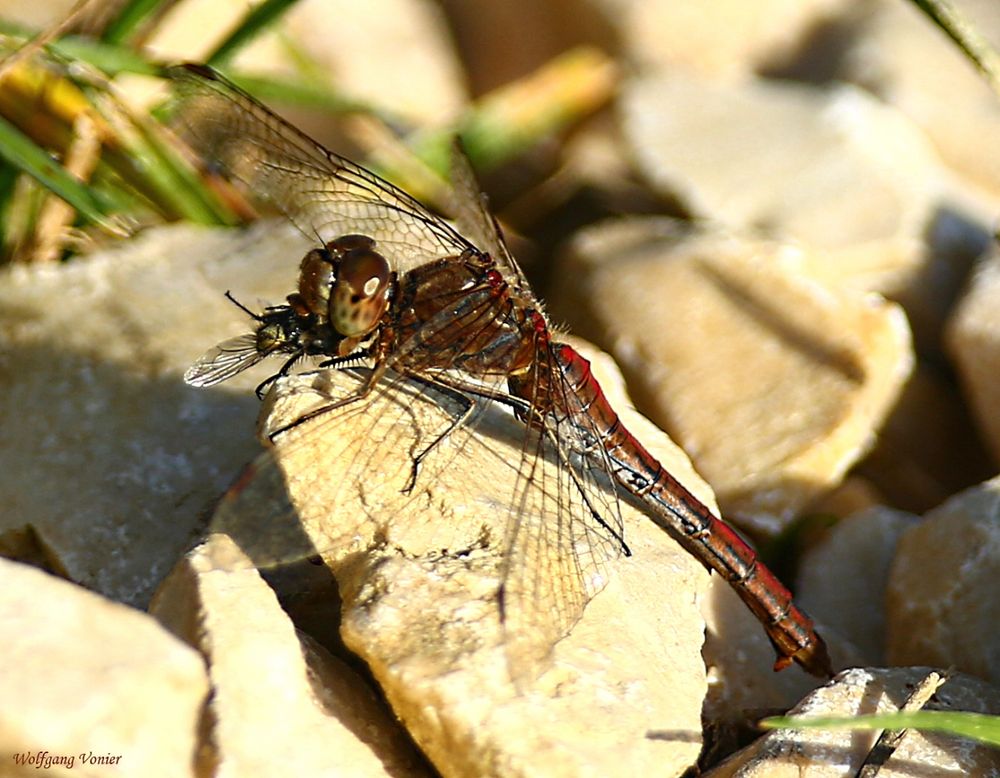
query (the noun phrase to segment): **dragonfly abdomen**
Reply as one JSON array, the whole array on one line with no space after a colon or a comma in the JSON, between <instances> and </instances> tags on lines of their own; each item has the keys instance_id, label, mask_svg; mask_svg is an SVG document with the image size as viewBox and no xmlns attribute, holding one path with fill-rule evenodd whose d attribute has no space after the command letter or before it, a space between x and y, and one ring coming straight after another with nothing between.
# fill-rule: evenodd
<instances>
[{"instance_id":1,"label":"dragonfly abdomen","mask_svg":"<svg viewBox=\"0 0 1000 778\"><path fill-rule=\"evenodd\" d=\"M549 412L582 431L580 438L599 441L610 464L611 474L625 492L648 507L650 517L677 539L704 564L722 575L764 626L779 655L775 668L787 666L794 659L814 675L829 677L832 673L824 642L816 633L808 616L794 605L791 594L770 570L758 561L756 553L732 528L719 519L664 468L625 427L610 405L591 371L589 362L567 344L552 344L553 366L565 382L565 391L548 391ZM600 445L592 445L593 452L601 456ZM557 383L554 375L548 383Z\"/></svg>"}]
</instances>

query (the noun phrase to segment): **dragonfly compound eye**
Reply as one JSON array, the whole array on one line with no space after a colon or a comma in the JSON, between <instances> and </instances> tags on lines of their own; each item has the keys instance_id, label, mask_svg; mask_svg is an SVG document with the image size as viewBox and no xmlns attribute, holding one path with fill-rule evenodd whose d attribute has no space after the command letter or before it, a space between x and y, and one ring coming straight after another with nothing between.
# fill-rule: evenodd
<instances>
[{"instance_id":1,"label":"dragonfly compound eye","mask_svg":"<svg viewBox=\"0 0 1000 778\"><path fill-rule=\"evenodd\" d=\"M329 302L329 315L331 323L338 333L346 337L362 337L376 328L387 309L391 272L388 262L383 256L369 248L357 248L344 253L337 268L336 279Z\"/></svg>"},{"instance_id":2,"label":"dragonfly compound eye","mask_svg":"<svg viewBox=\"0 0 1000 778\"><path fill-rule=\"evenodd\" d=\"M325 318L329 304L330 289L333 282L333 260L329 252L324 249L313 249L307 253L300 264L299 287L299 296L309 313Z\"/></svg>"}]
</instances>

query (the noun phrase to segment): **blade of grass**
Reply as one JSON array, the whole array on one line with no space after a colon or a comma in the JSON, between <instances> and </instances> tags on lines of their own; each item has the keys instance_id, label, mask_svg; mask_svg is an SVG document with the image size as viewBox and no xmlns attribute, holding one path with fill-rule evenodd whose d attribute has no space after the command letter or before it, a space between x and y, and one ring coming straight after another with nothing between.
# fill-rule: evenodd
<instances>
[{"instance_id":1,"label":"blade of grass","mask_svg":"<svg viewBox=\"0 0 1000 778\"><path fill-rule=\"evenodd\" d=\"M1000 96L1000 54L978 31L959 9L948 0L911 0L911 2L927 15L947 35L952 39L986 77L994 91Z\"/></svg>"},{"instance_id":2,"label":"blade of grass","mask_svg":"<svg viewBox=\"0 0 1000 778\"><path fill-rule=\"evenodd\" d=\"M265 0L250 10L229 36L218 45L215 50L206 59L206 64L214 67L226 65L238 51L265 30L276 19L286 12L297 0Z\"/></svg>"},{"instance_id":3,"label":"blade of grass","mask_svg":"<svg viewBox=\"0 0 1000 778\"><path fill-rule=\"evenodd\" d=\"M161 5L174 2L172 0L128 0L116 17L105 29L101 37L105 43L120 43L125 41L129 38L142 26L144 22L155 14Z\"/></svg>"},{"instance_id":4,"label":"blade of grass","mask_svg":"<svg viewBox=\"0 0 1000 778\"><path fill-rule=\"evenodd\" d=\"M929 731L944 732L973 739L984 744L1000 747L1000 717L968 712L933 711L916 711L852 717L798 717L792 716L767 718L760 722L760 727L768 729L903 729L907 728Z\"/></svg>"},{"instance_id":5,"label":"blade of grass","mask_svg":"<svg viewBox=\"0 0 1000 778\"><path fill-rule=\"evenodd\" d=\"M599 50L589 47L580 47L564 53L529 75L481 97L456 126L420 134L411 145L422 159L434 169L443 172L448 170L452 137L457 131L470 158L478 170L487 171L530 148L541 139L562 129L602 106L611 98L617 79L617 69L613 61Z\"/></svg>"},{"instance_id":6,"label":"blade of grass","mask_svg":"<svg viewBox=\"0 0 1000 778\"><path fill-rule=\"evenodd\" d=\"M142 117L134 115L113 98L104 95L95 97L94 104L99 108L121 145L121 153L143 177L147 196L172 216L203 224L233 224L236 220L205 186L197 174L172 151L160 136L161 130Z\"/></svg>"},{"instance_id":7,"label":"blade of grass","mask_svg":"<svg viewBox=\"0 0 1000 778\"><path fill-rule=\"evenodd\" d=\"M4 254L8 241L8 222L15 191L17 180L20 174L18 169L3 160L0 164L0 255Z\"/></svg>"},{"instance_id":8,"label":"blade of grass","mask_svg":"<svg viewBox=\"0 0 1000 778\"><path fill-rule=\"evenodd\" d=\"M107 217L110 213L110 207L89 188L68 173L48 154L13 125L0 116L0 155L16 168L35 179L47 189L60 197L75 208L86 219L112 232L117 232L118 228Z\"/></svg>"},{"instance_id":9,"label":"blade of grass","mask_svg":"<svg viewBox=\"0 0 1000 778\"><path fill-rule=\"evenodd\" d=\"M69 35L50 42L46 45L46 49L69 63L82 62L93 66L110 76L123 72L154 76L158 73L158 66L136 51L127 47L112 43L107 43L80 36ZM22 26L0 18L0 34L9 38L1 48L6 52L12 52L30 40L36 32Z\"/></svg>"}]
</instances>

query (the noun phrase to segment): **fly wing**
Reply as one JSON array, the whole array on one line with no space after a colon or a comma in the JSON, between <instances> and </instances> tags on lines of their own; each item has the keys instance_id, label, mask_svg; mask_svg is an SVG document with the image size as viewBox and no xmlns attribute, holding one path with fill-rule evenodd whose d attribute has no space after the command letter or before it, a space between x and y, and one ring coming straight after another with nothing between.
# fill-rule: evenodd
<instances>
[{"instance_id":1,"label":"fly wing","mask_svg":"<svg viewBox=\"0 0 1000 778\"><path fill-rule=\"evenodd\" d=\"M206 387L215 385L231 378L258 363L269 354L258 350L255 334L247 333L223 341L207 351L185 372L184 379L187 384L198 387Z\"/></svg>"},{"instance_id":2,"label":"fly wing","mask_svg":"<svg viewBox=\"0 0 1000 778\"><path fill-rule=\"evenodd\" d=\"M167 75L175 83L177 114L185 141L202 156L282 211L309 237L318 237L324 243L347 234L361 233L374 239L382 252L400 273L438 258L477 248L409 195L363 167L329 151L206 66L187 64L168 68Z\"/></svg>"}]
</instances>

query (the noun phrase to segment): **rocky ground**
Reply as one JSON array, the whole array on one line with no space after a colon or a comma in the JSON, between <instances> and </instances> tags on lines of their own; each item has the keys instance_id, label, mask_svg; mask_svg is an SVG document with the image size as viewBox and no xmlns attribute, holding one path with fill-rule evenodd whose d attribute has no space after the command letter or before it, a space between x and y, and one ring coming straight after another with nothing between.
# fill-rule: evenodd
<instances>
[{"instance_id":1,"label":"rocky ground","mask_svg":"<svg viewBox=\"0 0 1000 778\"><path fill-rule=\"evenodd\" d=\"M621 505L629 555L586 568L602 578L581 589L567 558L538 552L532 586L540 605L500 613L499 587L527 586L502 556L521 454L519 423L499 411L429 459L413 491L403 496L419 421L443 411L426 397L378 398L364 412L300 427L265 450L255 430L281 428L342 377L292 376L261 404L252 393L266 366L206 391L184 385L182 373L210 345L247 329L246 316L221 296L227 290L252 307L283 300L311 243L284 221L267 220L240 231L165 224L65 265L8 267L0 280L0 690L0 775L38 775L37 760L76 757L51 775L678 776L699 763L707 776L856 773L878 733L750 731L748 724L771 712L847 715L899 709L932 667L953 672L926 708L1000 714L1000 483L995 462L1000 455L1000 261L993 235L1000 206L1000 104L965 58L907 2L565 2L485 5L481 12L395 0L350 17L352 4L302 3L287 23L290 34L354 88L425 122L460 111L468 84L485 89L530 70L570 43L600 43L619 67L616 102L562 145L548 225L597 201L601 217L567 229L554 246L522 198L500 211L545 254L530 268L551 315L572 333L626 424L697 497L758 539L827 641L838 676L826 684L795 668L773 673L774 652L760 626L719 576L712 575L630 504ZM1000 775L999 752L954 737L908 732L882 775ZM150 43L166 56L197 57L180 16ZM540 498L518 517L541 538L561 531L550 501ZM985 34L1000 42L995 3L963 3ZM590 601L566 638L553 642L566 612ZM446 16L464 56L450 44Z\"/></svg>"}]
</instances>

